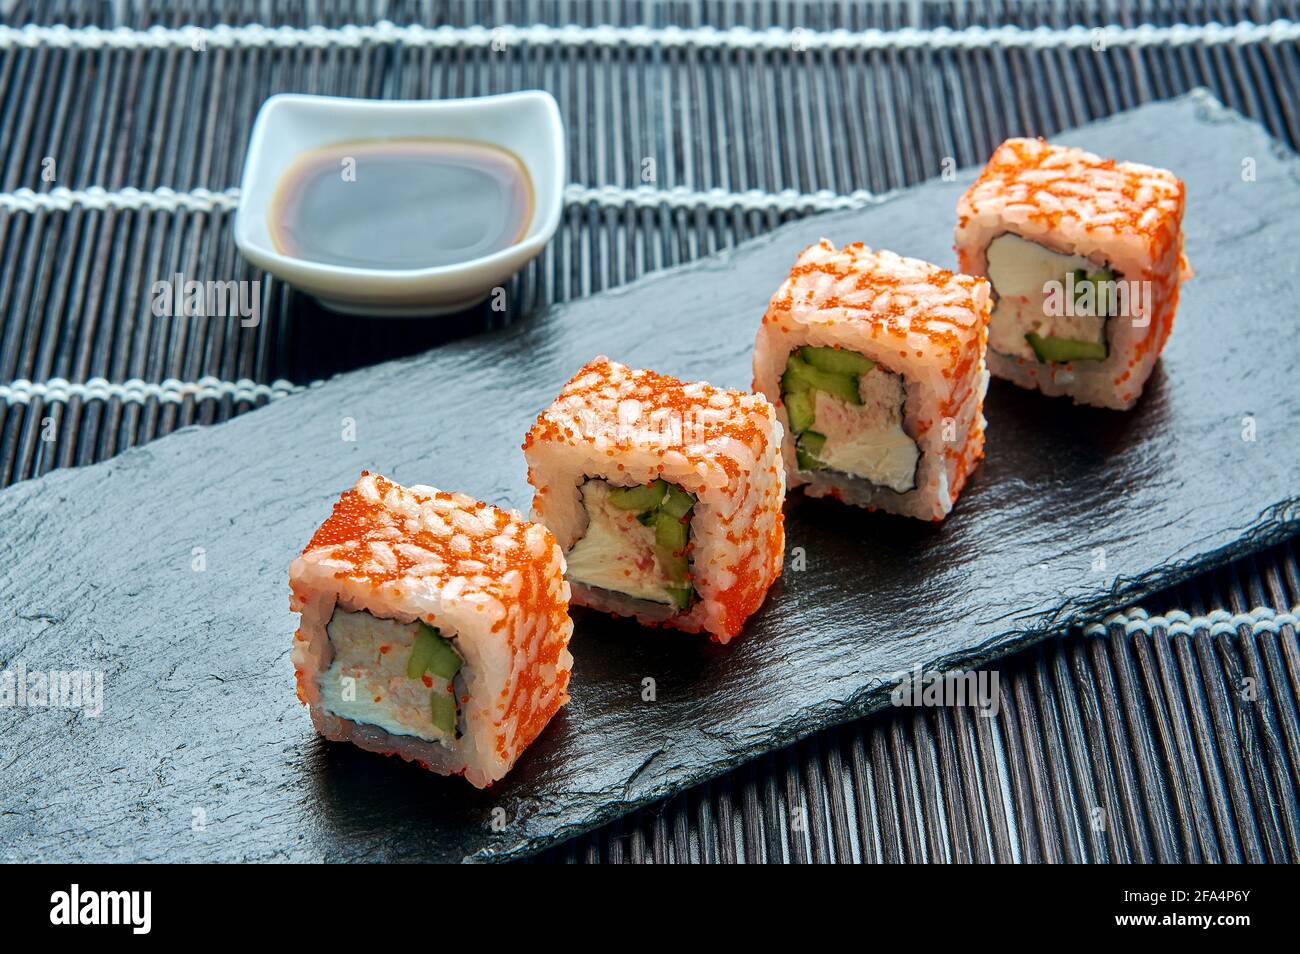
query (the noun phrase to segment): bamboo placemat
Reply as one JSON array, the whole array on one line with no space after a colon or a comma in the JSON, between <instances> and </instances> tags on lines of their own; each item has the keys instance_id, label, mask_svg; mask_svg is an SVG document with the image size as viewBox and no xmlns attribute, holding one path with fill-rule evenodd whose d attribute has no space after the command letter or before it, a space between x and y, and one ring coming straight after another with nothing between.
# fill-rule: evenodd
<instances>
[{"instance_id":1,"label":"bamboo placemat","mask_svg":"<svg viewBox=\"0 0 1300 954\"><path fill-rule=\"evenodd\" d=\"M874 198L941 173L945 161L975 165L1006 135L1052 132L1202 85L1294 149L1300 144L1300 3L612 2L2 2L0 10L0 418L0 479L6 484L102 459L188 424L214 424L344 369L407 353L732 246L799 216ZM1014 657L1001 667L1002 711L990 720L961 707L890 713L827 732L549 854L549 860L1296 860L1300 853L1296 779L1300 772L1300 653L1288 609L1300 604L1295 541L1148 601L1154 620L1132 614L1090 634L1074 633ZM507 288L508 311L424 323L341 320L251 268L235 253L229 229L248 130L262 99L281 90L378 97L463 97L530 87L548 88L562 104L569 135L571 189L561 230L548 250ZM261 280L261 321L157 318L150 311L152 283L179 273L187 279Z\"/></svg>"}]
</instances>

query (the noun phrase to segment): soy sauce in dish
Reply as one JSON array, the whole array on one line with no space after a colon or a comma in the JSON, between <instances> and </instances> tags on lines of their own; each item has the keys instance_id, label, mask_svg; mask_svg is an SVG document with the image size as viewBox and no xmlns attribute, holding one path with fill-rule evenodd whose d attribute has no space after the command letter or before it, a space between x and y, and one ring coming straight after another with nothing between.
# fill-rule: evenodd
<instances>
[{"instance_id":1,"label":"soy sauce in dish","mask_svg":"<svg viewBox=\"0 0 1300 954\"><path fill-rule=\"evenodd\" d=\"M296 160L282 176L272 201L269 222L272 239L279 253L331 265L384 270L418 269L456 264L486 256L515 244L524 236L532 216L533 186L526 168L512 152L477 142L413 138L339 143L313 150Z\"/></svg>"}]
</instances>

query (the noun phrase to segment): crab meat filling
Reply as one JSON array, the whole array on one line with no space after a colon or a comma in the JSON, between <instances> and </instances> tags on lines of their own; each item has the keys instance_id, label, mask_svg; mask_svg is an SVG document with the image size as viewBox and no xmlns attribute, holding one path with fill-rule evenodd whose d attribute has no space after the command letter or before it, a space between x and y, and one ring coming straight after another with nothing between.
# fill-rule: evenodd
<instances>
[{"instance_id":1,"label":"crab meat filling","mask_svg":"<svg viewBox=\"0 0 1300 954\"><path fill-rule=\"evenodd\" d=\"M902 493L914 489L919 452L916 442L903 429L904 386L901 377L878 368L860 377L859 390L862 404L854 405L826 392L816 391L814 428L826 438L816 456L826 468L862 478L876 485Z\"/></svg>"},{"instance_id":2,"label":"crab meat filling","mask_svg":"<svg viewBox=\"0 0 1300 954\"><path fill-rule=\"evenodd\" d=\"M336 609L326 629L334 659L319 681L325 709L337 717L378 727L391 734L412 736L453 746L460 734L458 696L465 688L460 672L463 660L453 643L436 628L421 621L407 623L376 617L367 612Z\"/></svg>"}]
</instances>

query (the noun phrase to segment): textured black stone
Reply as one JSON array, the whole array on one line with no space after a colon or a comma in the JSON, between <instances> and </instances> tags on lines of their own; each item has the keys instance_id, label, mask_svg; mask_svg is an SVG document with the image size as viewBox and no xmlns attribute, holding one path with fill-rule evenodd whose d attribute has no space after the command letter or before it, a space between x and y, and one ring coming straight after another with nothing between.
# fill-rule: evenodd
<instances>
[{"instance_id":1,"label":"textured black stone","mask_svg":"<svg viewBox=\"0 0 1300 954\"><path fill-rule=\"evenodd\" d=\"M598 353L682 376L747 388L751 343L766 301L801 248L819 238L857 240L950 265L954 203L969 179L929 183L876 207L801 221L724 255L541 315L508 330L348 375L217 427L185 430L96 466L21 484L0 495L0 658L11 667L103 670L106 706L100 719L54 709L0 709L0 839L8 860L416 860L501 858L526 854L838 721L887 705L892 676L915 665L976 665L1295 531L1300 519L1296 472L1300 419L1294 327L1300 185L1296 162L1254 126L1199 97L1145 108L1059 137L1098 151L1170 167L1188 182L1187 251L1199 274L1185 290L1174 335L1138 409L1128 414L1078 408L995 382L989 393L987 458L949 519L939 526L794 497L787 503L789 546L803 548L808 568L786 573L742 638L724 649L699 637L649 630L578 611L572 700L503 783L487 791L316 737L293 693L286 566L363 468L524 508L530 499L519 442L533 418L581 363ZM356 442L341 441L344 418L356 420ZM645 678L656 680L657 702L641 701ZM1242 440L1245 417L1255 417L1258 440ZM206 570L193 571L194 548L203 548ZM1256 162L1255 181L1242 179L1245 158Z\"/></svg>"}]
</instances>

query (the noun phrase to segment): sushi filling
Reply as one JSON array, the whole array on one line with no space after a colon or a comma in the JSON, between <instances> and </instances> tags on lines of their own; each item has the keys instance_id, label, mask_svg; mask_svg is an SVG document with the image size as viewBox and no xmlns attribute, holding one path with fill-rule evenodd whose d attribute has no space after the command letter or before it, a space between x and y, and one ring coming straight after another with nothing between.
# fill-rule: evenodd
<instances>
[{"instance_id":1,"label":"sushi filling","mask_svg":"<svg viewBox=\"0 0 1300 954\"><path fill-rule=\"evenodd\" d=\"M989 325L988 346L1003 355L1052 363L1104 359L1108 356L1107 323L1116 273L1080 256L1062 254L1008 232L991 241L987 250L987 271L996 298Z\"/></svg>"},{"instance_id":2,"label":"sushi filling","mask_svg":"<svg viewBox=\"0 0 1300 954\"><path fill-rule=\"evenodd\" d=\"M796 443L797 466L801 471L834 470L901 493L915 489L920 450L904 426L905 385L901 376L880 367L861 354L839 348L803 346L790 354L782 381L782 399Z\"/></svg>"},{"instance_id":3,"label":"sushi filling","mask_svg":"<svg viewBox=\"0 0 1300 954\"><path fill-rule=\"evenodd\" d=\"M632 487L617 487L602 479L590 478L580 486L588 522L586 530L566 555L567 576L571 581L686 610L694 597L688 554L691 514L697 498L673 484L660 480Z\"/></svg>"},{"instance_id":4,"label":"sushi filling","mask_svg":"<svg viewBox=\"0 0 1300 954\"><path fill-rule=\"evenodd\" d=\"M333 653L332 663L319 680L324 708L335 716L378 727L391 734L411 736L452 746L463 732L457 699L464 691L463 660L450 638L445 637L437 628L420 621L409 623L375 617L364 611L351 612L337 607L326 628Z\"/></svg>"}]
</instances>

